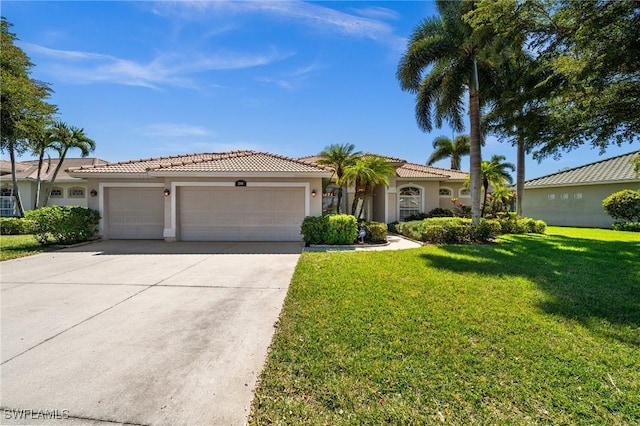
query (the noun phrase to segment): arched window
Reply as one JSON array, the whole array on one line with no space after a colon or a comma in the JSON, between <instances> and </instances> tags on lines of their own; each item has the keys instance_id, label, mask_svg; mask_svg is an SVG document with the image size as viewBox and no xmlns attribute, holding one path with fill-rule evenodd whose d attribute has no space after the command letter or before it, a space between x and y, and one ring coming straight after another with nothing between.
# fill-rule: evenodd
<instances>
[{"instance_id":1,"label":"arched window","mask_svg":"<svg viewBox=\"0 0 640 426\"><path fill-rule=\"evenodd\" d=\"M63 192L62 188L56 187L55 187L51 189L51 193L50 194L51 198L63 198Z\"/></svg>"},{"instance_id":2,"label":"arched window","mask_svg":"<svg viewBox=\"0 0 640 426\"><path fill-rule=\"evenodd\" d=\"M466 197L470 197L470 190L467 188L463 188L459 189L459 197L461 198Z\"/></svg>"},{"instance_id":3,"label":"arched window","mask_svg":"<svg viewBox=\"0 0 640 426\"><path fill-rule=\"evenodd\" d=\"M72 187L74 188L69 188L68 192L69 198L84 198L85 196L85 192L84 188L78 187Z\"/></svg>"},{"instance_id":4,"label":"arched window","mask_svg":"<svg viewBox=\"0 0 640 426\"><path fill-rule=\"evenodd\" d=\"M403 221L409 216L420 213L422 204L422 192L420 188L409 186L409 187L400 188L398 201L399 211L399 220Z\"/></svg>"},{"instance_id":5,"label":"arched window","mask_svg":"<svg viewBox=\"0 0 640 426\"><path fill-rule=\"evenodd\" d=\"M451 188L445 187L441 187L439 190L439 196L441 197L445 197L450 198L453 196L453 192Z\"/></svg>"}]
</instances>

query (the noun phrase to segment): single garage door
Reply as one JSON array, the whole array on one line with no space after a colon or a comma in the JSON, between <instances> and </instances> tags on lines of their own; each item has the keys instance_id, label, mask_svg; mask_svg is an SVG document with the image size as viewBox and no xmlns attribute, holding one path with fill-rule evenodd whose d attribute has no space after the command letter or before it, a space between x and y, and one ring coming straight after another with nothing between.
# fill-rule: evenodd
<instances>
[{"instance_id":1,"label":"single garage door","mask_svg":"<svg viewBox=\"0 0 640 426\"><path fill-rule=\"evenodd\" d=\"M305 195L304 188L276 187L181 187L179 191L179 210L181 239L186 241L301 241L300 227L305 215Z\"/></svg>"},{"instance_id":2,"label":"single garage door","mask_svg":"<svg viewBox=\"0 0 640 426\"><path fill-rule=\"evenodd\" d=\"M118 188L107 188L107 220L109 231L109 238L114 239L162 239L164 226L164 199L163 188L132 187Z\"/></svg>"}]
</instances>

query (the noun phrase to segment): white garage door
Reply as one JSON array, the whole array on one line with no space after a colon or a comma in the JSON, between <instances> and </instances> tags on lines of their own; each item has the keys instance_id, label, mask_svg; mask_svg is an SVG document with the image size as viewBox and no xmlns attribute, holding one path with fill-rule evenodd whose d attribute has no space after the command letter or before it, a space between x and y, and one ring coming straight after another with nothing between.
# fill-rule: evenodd
<instances>
[{"instance_id":1,"label":"white garage door","mask_svg":"<svg viewBox=\"0 0 640 426\"><path fill-rule=\"evenodd\" d=\"M109 229L109 238L114 239L162 239L164 226L164 199L163 188L107 188L107 225Z\"/></svg>"},{"instance_id":2,"label":"white garage door","mask_svg":"<svg viewBox=\"0 0 640 426\"><path fill-rule=\"evenodd\" d=\"M301 241L300 227L305 215L304 188L272 187L181 187L179 191L179 210L181 239L186 241Z\"/></svg>"}]
</instances>

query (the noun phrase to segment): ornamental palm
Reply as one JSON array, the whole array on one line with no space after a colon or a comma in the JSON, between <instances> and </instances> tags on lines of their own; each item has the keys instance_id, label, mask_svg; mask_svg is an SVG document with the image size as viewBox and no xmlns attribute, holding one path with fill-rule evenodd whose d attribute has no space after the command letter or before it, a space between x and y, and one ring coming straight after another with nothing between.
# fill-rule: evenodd
<instances>
[{"instance_id":1,"label":"ornamental palm","mask_svg":"<svg viewBox=\"0 0 640 426\"><path fill-rule=\"evenodd\" d=\"M356 216L357 207L359 202L366 200L366 197L370 195L374 186L381 184L390 185L389 176L395 175L395 169L392 163L391 163L384 158L377 155L368 154L358 157L354 164L345 168L343 177L337 182L340 186L350 181L355 184L356 191L352 205L352 215L360 219L364 210L364 201Z\"/></svg>"},{"instance_id":2,"label":"ornamental palm","mask_svg":"<svg viewBox=\"0 0 640 426\"><path fill-rule=\"evenodd\" d=\"M495 186L504 186L506 182L510 184L514 181L508 170L514 171L515 167L512 163L503 161L507 158L502 155L493 155L490 161L483 161L481 165L482 175L482 183L484 194L484 200L482 204L482 208L481 215L484 216L484 214L488 197L488 189L490 185Z\"/></svg>"},{"instance_id":3,"label":"ornamental palm","mask_svg":"<svg viewBox=\"0 0 640 426\"><path fill-rule=\"evenodd\" d=\"M445 136L441 136L434 139L433 144L434 151L433 152L427 161L428 166L436 162L447 158L451 158L451 170L460 170L460 165L461 157L465 155L469 155L469 150L470 148L468 135L458 135L453 141L449 138Z\"/></svg>"},{"instance_id":4,"label":"ornamental palm","mask_svg":"<svg viewBox=\"0 0 640 426\"><path fill-rule=\"evenodd\" d=\"M83 129L68 125L62 122L56 122L53 126L51 137L54 144L54 149L59 153L59 159L51 179L50 186L43 206L47 206L50 198L51 192L60 169L69 150L73 148L81 150L81 157L86 157L95 150L96 143L85 134Z\"/></svg>"},{"instance_id":5,"label":"ornamental palm","mask_svg":"<svg viewBox=\"0 0 640 426\"><path fill-rule=\"evenodd\" d=\"M480 87L489 86L484 83L492 76L490 67L478 59L481 49L481 43L471 28L461 17L473 8L473 3L459 0L440 0L435 3L440 16L429 18L415 28L408 42L407 50L401 59L396 74L403 90L416 94L416 117L418 125L423 131L431 132L435 120L436 127L441 127L443 119L446 119L454 130L463 131L464 127L462 114L464 106L464 96L468 91L470 127L470 186L473 224L477 224L480 217L481 154L480 110L481 106Z\"/></svg>"},{"instance_id":6,"label":"ornamental palm","mask_svg":"<svg viewBox=\"0 0 640 426\"><path fill-rule=\"evenodd\" d=\"M338 185L342 186L343 175L346 168L355 164L356 160L362 153L359 151L355 151L355 144L333 144L324 148L318 155L320 157L316 163L332 168ZM339 215L343 191L341 186L338 190L337 199L337 212Z\"/></svg>"}]
</instances>

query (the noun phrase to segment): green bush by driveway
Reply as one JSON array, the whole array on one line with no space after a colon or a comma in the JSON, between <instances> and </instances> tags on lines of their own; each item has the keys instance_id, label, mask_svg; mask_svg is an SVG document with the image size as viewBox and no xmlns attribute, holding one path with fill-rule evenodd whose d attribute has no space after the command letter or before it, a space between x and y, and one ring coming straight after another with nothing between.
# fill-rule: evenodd
<instances>
[{"instance_id":1,"label":"green bush by driveway","mask_svg":"<svg viewBox=\"0 0 640 426\"><path fill-rule=\"evenodd\" d=\"M497 244L425 246L419 249L379 252L303 253L295 273L254 402L251 424L355 424L600 424L640 424L640 266L638 233L549 227L546 235L532 234L498 236Z\"/></svg>"}]
</instances>

